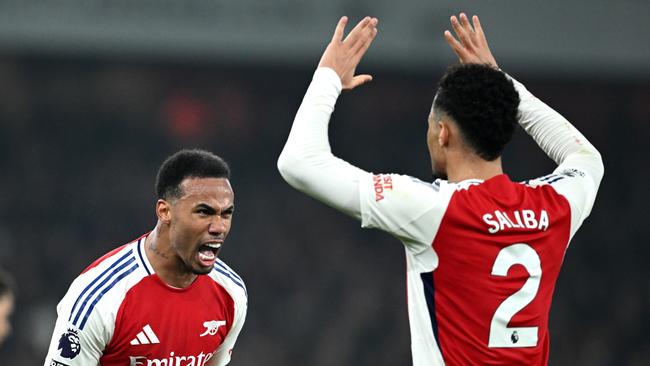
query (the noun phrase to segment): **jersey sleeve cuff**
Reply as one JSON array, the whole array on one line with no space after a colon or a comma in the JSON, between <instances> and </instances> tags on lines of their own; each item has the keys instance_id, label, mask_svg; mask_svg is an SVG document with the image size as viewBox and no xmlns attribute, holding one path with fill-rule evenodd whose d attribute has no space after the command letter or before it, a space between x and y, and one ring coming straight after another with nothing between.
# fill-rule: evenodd
<instances>
[{"instance_id":1,"label":"jersey sleeve cuff","mask_svg":"<svg viewBox=\"0 0 650 366\"><path fill-rule=\"evenodd\" d=\"M319 67L315 72L313 78L313 82L315 82L332 87L337 96L342 92L342 86L340 78L336 72L332 69L328 67Z\"/></svg>"}]
</instances>

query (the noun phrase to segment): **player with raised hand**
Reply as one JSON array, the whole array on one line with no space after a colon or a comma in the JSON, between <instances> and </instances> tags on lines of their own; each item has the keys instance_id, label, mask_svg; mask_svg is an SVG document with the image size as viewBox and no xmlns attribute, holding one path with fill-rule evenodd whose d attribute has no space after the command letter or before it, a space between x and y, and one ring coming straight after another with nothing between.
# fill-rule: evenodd
<instances>
[{"instance_id":1,"label":"player with raised hand","mask_svg":"<svg viewBox=\"0 0 650 366\"><path fill-rule=\"evenodd\" d=\"M319 63L319 68L330 68L340 76L342 88L346 90L350 90L356 87L372 80L371 75L355 75L355 70L361 59L370 46L377 33L377 28L378 21L376 18L366 17L358 23L348 36L344 38L344 32L349 18L345 16L339 20L331 41L323 55Z\"/></svg>"},{"instance_id":2,"label":"player with raised hand","mask_svg":"<svg viewBox=\"0 0 650 366\"><path fill-rule=\"evenodd\" d=\"M498 69L477 16L470 22L465 14L450 17L455 36L447 30L443 35L462 64L449 69L440 81L428 120L427 142L434 174L440 178L429 184L405 175L369 173L333 156L328 139L328 123L342 88L353 88L371 79L367 76L354 76L357 65L376 34L377 20L366 18L341 42L345 19L340 22L332 42L327 48L295 118L288 140L278 161L278 168L287 182L296 188L361 221L363 227L378 228L392 234L404 244L407 266L408 305L414 365L547 365L549 350L548 318L553 290L569 242L591 210L604 171L600 154L565 118L536 98L521 84ZM512 182L502 169L501 154L518 123L559 166L550 174L521 183Z\"/></svg>"}]
</instances>

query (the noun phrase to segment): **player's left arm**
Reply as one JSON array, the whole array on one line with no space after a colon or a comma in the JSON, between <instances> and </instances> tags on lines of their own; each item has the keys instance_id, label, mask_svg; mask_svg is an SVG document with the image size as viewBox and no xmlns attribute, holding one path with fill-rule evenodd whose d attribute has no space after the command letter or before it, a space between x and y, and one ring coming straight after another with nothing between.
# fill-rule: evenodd
<instances>
[{"instance_id":1,"label":"player's left arm","mask_svg":"<svg viewBox=\"0 0 650 366\"><path fill-rule=\"evenodd\" d=\"M523 84L511 78L520 97L519 114L519 124L536 142L545 153L559 165L553 172L560 177L553 186L557 192L566 197L572 207L572 235L589 214L595 200L596 194L604 173L604 167L600 153L566 118L530 93ZM480 22L477 16L473 16L471 25L467 16L461 13L459 17L452 16L450 20L457 37L452 36L451 31L445 31L444 36L461 63L482 63L498 68L497 64L489 48Z\"/></svg>"},{"instance_id":2,"label":"player's left arm","mask_svg":"<svg viewBox=\"0 0 650 366\"><path fill-rule=\"evenodd\" d=\"M221 345L218 347L210 361L209 366L222 366L226 365L230 362L233 350L237 339L243 327L247 312L247 303L244 301L235 307L235 312L233 324Z\"/></svg>"},{"instance_id":3,"label":"player's left arm","mask_svg":"<svg viewBox=\"0 0 650 366\"><path fill-rule=\"evenodd\" d=\"M546 154L558 164L551 177L547 177L546 182L551 184L554 190L566 198L571 207L571 237L575 233L582 223L589 215L594 204L598 189L604 173L604 166L600 153L587 139L584 135L559 113L538 99L526 89L524 85L513 79L514 84L520 96L519 116L519 123L529 135L533 138Z\"/></svg>"}]
</instances>

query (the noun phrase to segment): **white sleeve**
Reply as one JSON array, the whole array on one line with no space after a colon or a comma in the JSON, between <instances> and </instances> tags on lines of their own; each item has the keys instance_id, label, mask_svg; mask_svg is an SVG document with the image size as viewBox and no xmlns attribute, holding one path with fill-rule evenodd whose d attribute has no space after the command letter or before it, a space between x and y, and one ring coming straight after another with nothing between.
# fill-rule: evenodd
<instances>
[{"instance_id":1,"label":"white sleeve","mask_svg":"<svg viewBox=\"0 0 650 366\"><path fill-rule=\"evenodd\" d=\"M341 91L341 82L336 72L328 68L318 68L297 113L286 144L277 162L280 173L285 180L293 187L353 217L360 219L358 184L362 176L369 174L334 156L331 152L328 137L328 124L337 99Z\"/></svg>"},{"instance_id":2,"label":"white sleeve","mask_svg":"<svg viewBox=\"0 0 650 366\"><path fill-rule=\"evenodd\" d=\"M368 175L361 180L359 188L362 217L362 226L368 228L377 228L387 232L400 239L411 252L417 254L431 247L431 243L436 233L447 206L449 200L454 191L453 189L441 190L440 181L430 184L409 176L392 174Z\"/></svg>"},{"instance_id":3,"label":"white sleeve","mask_svg":"<svg viewBox=\"0 0 650 366\"><path fill-rule=\"evenodd\" d=\"M285 180L295 188L325 203L362 221L362 226L381 229L394 235L413 251L418 252L430 246L432 225L421 225L427 220L418 220L426 213L432 213L431 207L436 200L436 191L433 186L408 176L392 175L374 175L358 168L334 156L331 151L328 138L328 125L337 99L341 91L340 79L334 71L328 68L318 68L316 72L296 116L287 142L278 160L278 169Z\"/></svg>"},{"instance_id":4,"label":"white sleeve","mask_svg":"<svg viewBox=\"0 0 650 366\"><path fill-rule=\"evenodd\" d=\"M554 172L559 177L553 185L556 191L565 197L569 202L572 214L571 237L590 213L593 206L598 188L604 173L604 169L601 155L591 143L568 121L557 112L531 94L522 84L512 79L521 99L519 110L520 115L519 122L524 129L537 143L548 156L559 165ZM549 182L555 180L551 178Z\"/></svg>"},{"instance_id":5,"label":"white sleeve","mask_svg":"<svg viewBox=\"0 0 650 366\"><path fill-rule=\"evenodd\" d=\"M222 366L227 365L230 361L234 346L244 324L247 312L247 304L245 298L241 303L236 305L233 325L222 343L215 352L211 365L216 366Z\"/></svg>"},{"instance_id":6,"label":"white sleeve","mask_svg":"<svg viewBox=\"0 0 650 366\"><path fill-rule=\"evenodd\" d=\"M98 365L104 349L112 335L113 327L105 325L111 323L109 319L104 319L104 311L94 311L90 312L81 330L75 323L73 308L78 310L82 304L76 302L82 290L87 287L90 276L79 276L72 284L70 288L57 307L57 319L44 365L49 366L65 365L70 366L93 366ZM76 324L80 323L81 319Z\"/></svg>"}]
</instances>

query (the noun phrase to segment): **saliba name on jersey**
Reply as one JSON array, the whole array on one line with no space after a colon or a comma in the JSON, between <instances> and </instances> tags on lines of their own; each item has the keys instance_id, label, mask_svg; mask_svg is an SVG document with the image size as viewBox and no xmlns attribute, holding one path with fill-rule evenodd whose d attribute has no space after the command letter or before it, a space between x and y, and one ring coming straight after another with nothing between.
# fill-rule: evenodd
<instances>
[{"instance_id":1,"label":"saliba name on jersey","mask_svg":"<svg viewBox=\"0 0 650 366\"><path fill-rule=\"evenodd\" d=\"M534 210L526 209L521 210L515 210L511 212L505 212L497 210L491 213L486 213L481 217L485 223L489 225L487 231L492 234L496 233L505 229L522 229L547 230L549 226L549 217L547 211L542 209L537 215Z\"/></svg>"}]
</instances>

